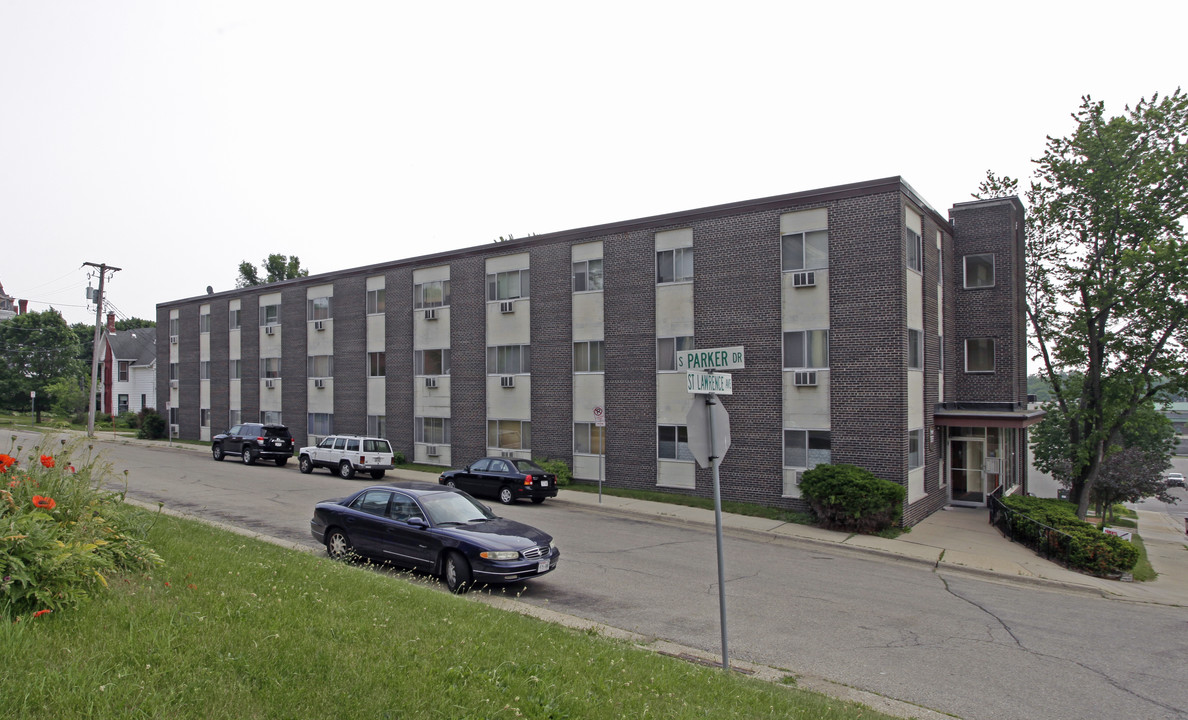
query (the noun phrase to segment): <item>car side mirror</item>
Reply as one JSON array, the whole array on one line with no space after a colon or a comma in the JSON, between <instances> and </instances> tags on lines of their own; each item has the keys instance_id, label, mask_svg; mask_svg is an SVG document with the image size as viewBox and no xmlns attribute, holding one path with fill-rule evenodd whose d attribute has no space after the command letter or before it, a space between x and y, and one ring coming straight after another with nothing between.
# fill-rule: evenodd
<instances>
[{"instance_id":1,"label":"car side mirror","mask_svg":"<svg viewBox=\"0 0 1188 720\"><path fill-rule=\"evenodd\" d=\"M413 516L408 519L407 522L409 525L421 528L427 528L428 524L424 518L420 516Z\"/></svg>"}]
</instances>

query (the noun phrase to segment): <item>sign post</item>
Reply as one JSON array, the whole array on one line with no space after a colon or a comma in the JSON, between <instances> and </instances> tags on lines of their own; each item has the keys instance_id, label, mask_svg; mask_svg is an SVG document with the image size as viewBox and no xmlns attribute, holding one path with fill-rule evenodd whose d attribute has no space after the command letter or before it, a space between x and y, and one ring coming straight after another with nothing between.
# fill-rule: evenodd
<instances>
[{"instance_id":1,"label":"sign post","mask_svg":"<svg viewBox=\"0 0 1188 720\"><path fill-rule=\"evenodd\" d=\"M600 505L602 501L603 463L605 428L605 414L603 406L596 406L593 410L593 414L595 422L595 426L603 429L599 436L599 451L598 456L599 460L598 471L598 498Z\"/></svg>"},{"instance_id":2,"label":"sign post","mask_svg":"<svg viewBox=\"0 0 1188 720\"><path fill-rule=\"evenodd\" d=\"M700 398L694 400L686 419L689 448L701 468L712 467L716 536L721 634L723 670L729 670L728 641L719 467L721 458L730 447L729 415L718 399L717 394L733 394L731 375L715 371L722 369L743 369L745 363L743 346L686 351L677 354L677 369L687 371L687 390Z\"/></svg>"}]
</instances>

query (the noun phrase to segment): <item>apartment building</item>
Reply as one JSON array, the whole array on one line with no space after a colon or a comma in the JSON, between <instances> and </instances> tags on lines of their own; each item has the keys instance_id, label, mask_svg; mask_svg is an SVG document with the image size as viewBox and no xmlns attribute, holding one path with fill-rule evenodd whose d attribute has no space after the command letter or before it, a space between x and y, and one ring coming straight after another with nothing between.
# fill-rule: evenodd
<instances>
[{"instance_id":1,"label":"apartment building","mask_svg":"<svg viewBox=\"0 0 1188 720\"><path fill-rule=\"evenodd\" d=\"M903 523L911 525L947 504L984 505L988 493L1025 491L1028 428L1043 416L1027 408L1023 209L1017 198L960 203L941 216L898 176L495 243L158 304L158 327L168 328L168 342L158 343L159 403L181 437L205 440L239 421L283 422L302 444L332 433L379 433L417 462L457 467L490 454L563 459L581 480L604 478L607 485L710 496L711 471L697 467L688 448L686 417L693 400L675 357L685 349L744 346L746 366L733 372L733 394L722 399L730 415L732 446L720 465L722 498L800 509L799 474L820 463L852 463L907 488Z\"/></svg>"}]
</instances>

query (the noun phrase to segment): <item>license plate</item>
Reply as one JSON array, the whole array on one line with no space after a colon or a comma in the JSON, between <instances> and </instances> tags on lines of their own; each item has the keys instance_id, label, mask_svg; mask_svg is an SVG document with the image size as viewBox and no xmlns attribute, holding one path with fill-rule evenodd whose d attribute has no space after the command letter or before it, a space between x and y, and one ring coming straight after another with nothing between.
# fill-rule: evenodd
<instances>
[{"instance_id":1,"label":"license plate","mask_svg":"<svg viewBox=\"0 0 1188 720\"><path fill-rule=\"evenodd\" d=\"M273 442L274 446L279 447L283 447L285 442L278 440Z\"/></svg>"},{"instance_id":2,"label":"license plate","mask_svg":"<svg viewBox=\"0 0 1188 720\"><path fill-rule=\"evenodd\" d=\"M547 572L550 567L550 561L546 559L539 562L537 572L540 573Z\"/></svg>"},{"instance_id":3,"label":"license plate","mask_svg":"<svg viewBox=\"0 0 1188 720\"><path fill-rule=\"evenodd\" d=\"M550 481L546 480L541 480L540 482L540 486L543 487L548 487Z\"/></svg>"}]
</instances>

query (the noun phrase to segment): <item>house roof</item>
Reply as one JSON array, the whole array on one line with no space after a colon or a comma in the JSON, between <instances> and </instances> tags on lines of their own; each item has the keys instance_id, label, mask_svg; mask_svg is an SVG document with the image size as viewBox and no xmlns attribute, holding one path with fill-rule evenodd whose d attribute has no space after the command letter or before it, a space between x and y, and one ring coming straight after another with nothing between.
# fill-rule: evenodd
<instances>
[{"instance_id":1,"label":"house roof","mask_svg":"<svg viewBox=\"0 0 1188 720\"><path fill-rule=\"evenodd\" d=\"M107 340L111 347L113 358L120 360L132 360L134 365L150 365L154 363L156 358L156 328L150 327L111 332L107 336Z\"/></svg>"}]
</instances>

